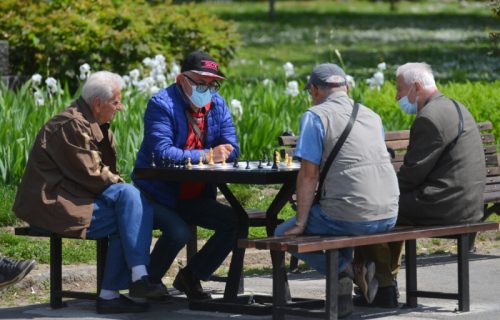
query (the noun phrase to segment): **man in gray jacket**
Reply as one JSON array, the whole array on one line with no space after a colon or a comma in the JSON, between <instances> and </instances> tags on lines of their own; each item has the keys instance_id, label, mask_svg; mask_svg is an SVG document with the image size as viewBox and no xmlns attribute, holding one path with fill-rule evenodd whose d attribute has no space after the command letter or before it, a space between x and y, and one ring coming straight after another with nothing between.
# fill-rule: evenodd
<instances>
[{"instance_id":1,"label":"man in gray jacket","mask_svg":"<svg viewBox=\"0 0 500 320\"><path fill-rule=\"evenodd\" d=\"M483 196L486 172L481 138L475 121L467 109L461 104L445 96L437 90L431 67L424 63L408 63L399 67L396 72L397 101L404 112L417 115L411 127L408 147L404 162L397 175L400 189L398 224L407 225L444 225L477 222L483 217ZM398 293L396 280L403 246L403 241L356 248L355 261L361 263L368 260L376 262L376 277L379 283L379 290L373 302L374 306L391 308L398 306ZM361 296L355 303L363 304L365 299Z\"/></svg>"},{"instance_id":2,"label":"man in gray jacket","mask_svg":"<svg viewBox=\"0 0 500 320\"><path fill-rule=\"evenodd\" d=\"M350 132L329 168L325 168L325 163L349 121L354 108L354 103L347 94L346 76L343 70L335 64L321 64L314 69L306 87L310 92L314 105L303 114L300 127L300 134L294 156L301 158L301 166L297 180L297 215L278 226L275 235L319 234L342 235L361 235L387 231L393 227L396 221L399 195L396 176L384 142L382 121L378 115L367 107L360 104L357 116ZM373 281L374 263L363 265L355 271L355 282L359 285L367 299L372 300L377 288L377 282ZM321 273L325 275L325 256L317 253L295 254ZM339 251L339 270L347 275L354 276L351 264L353 249L347 248ZM326 174L318 203L313 200L320 175L325 169ZM349 292L349 303L353 303Z\"/></svg>"}]
</instances>

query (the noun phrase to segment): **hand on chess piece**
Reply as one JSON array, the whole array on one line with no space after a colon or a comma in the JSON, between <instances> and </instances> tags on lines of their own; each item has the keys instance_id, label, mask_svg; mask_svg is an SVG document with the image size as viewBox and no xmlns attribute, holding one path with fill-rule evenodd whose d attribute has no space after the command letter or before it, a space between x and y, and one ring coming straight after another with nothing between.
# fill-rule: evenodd
<instances>
[{"instance_id":1,"label":"hand on chess piece","mask_svg":"<svg viewBox=\"0 0 500 320\"><path fill-rule=\"evenodd\" d=\"M234 147L230 144L222 144L213 148L213 155L214 153L213 160L215 162L221 162L229 157L229 154L233 151Z\"/></svg>"}]
</instances>

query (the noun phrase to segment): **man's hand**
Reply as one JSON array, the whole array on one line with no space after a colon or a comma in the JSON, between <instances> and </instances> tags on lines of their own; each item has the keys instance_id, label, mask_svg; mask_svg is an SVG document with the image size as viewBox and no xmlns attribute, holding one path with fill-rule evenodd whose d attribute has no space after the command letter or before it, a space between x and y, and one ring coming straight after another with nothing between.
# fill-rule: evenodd
<instances>
[{"instance_id":1,"label":"man's hand","mask_svg":"<svg viewBox=\"0 0 500 320\"><path fill-rule=\"evenodd\" d=\"M298 226L296 225L284 232L284 235L299 235L303 234L304 230L304 227L302 226Z\"/></svg>"},{"instance_id":2,"label":"man's hand","mask_svg":"<svg viewBox=\"0 0 500 320\"><path fill-rule=\"evenodd\" d=\"M214 148L213 149L214 157L213 161L216 162L221 162L229 157L230 153L233 151L234 147L230 144L221 144L223 145L219 145Z\"/></svg>"}]
</instances>

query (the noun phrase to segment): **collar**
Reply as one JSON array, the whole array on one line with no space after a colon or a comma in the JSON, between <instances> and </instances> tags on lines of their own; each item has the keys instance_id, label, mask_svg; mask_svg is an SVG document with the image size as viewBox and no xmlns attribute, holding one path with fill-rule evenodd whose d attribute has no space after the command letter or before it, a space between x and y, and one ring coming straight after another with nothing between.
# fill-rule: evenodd
<instances>
[{"instance_id":1,"label":"collar","mask_svg":"<svg viewBox=\"0 0 500 320\"><path fill-rule=\"evenodd\" d=\"M81 97L76 100L78 110L82 113L83 117L90 123L90 126L92 134L99 143L103 139L103 135L102 131L93 114L89 106L84 100L82 97Z\"/></svg>"},{"instance_id":2,"label":"collar","mask_svg":"<svg viewBox=\"0 0 500 320\"><path fill-rule=\"evenodd\" d=\"M441 92L437 91L436 92L431 95L431 96L427 98L422 109L433 100L434 100L443 96L444 96Z\"/></svg>"},{"instance_id":3,"label":"collar","mask_svg":"<svg viewBox=\"0 0 500 320\"><path fill-rule=\"evenodd\" d=\"M346 98L350 100L350 98L347 93L348 92L342 91L336 91L332 93L324 98L324 100L320 103L323 103L327 101L332 101L336 100L340 98Z\"/></svg>"}]
</instances>

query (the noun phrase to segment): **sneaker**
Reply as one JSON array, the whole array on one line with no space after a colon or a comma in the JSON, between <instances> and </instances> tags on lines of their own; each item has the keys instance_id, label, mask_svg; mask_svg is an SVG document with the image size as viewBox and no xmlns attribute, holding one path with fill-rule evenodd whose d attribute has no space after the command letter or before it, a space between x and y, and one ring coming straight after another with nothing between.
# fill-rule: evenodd
<instances>
[{"instance_id":1,"label":"sneaker","mask_svg":"<svg viewBox=\"0 0 500 320\"><path fill-rule=\"evenodd\" d=\"M8 286L12 285L21 280L33 269L36 264L35 260L21 260L17 261L4 257L0 261L0 289L5 288Z\"/></svg>"},{"instance_id":2,"label":"sneaker","mask_svg":"<svg viewBox=\"0 0 500 320\"><path fill-rule=\"evenodd\" d=\"M203 291L200 281L193 273L186 268L182 268L178 273L173 283L173 287L182 292L184 292L189 300L202 300L211 299L211 295Z\"/></svg>"},{"instance_id":3,"label":"sneaker","mask_svg":"<svg viewBox=\"0 0 500 320\"><path fill-rule=\"evenodd\" d=\"M147 275L132 283L129 288L129 296L136 298L151 298L163 296L166 292L166 287L162 284L155 284L151 283Z\"/></svg>"},{"instance_id":4,"label":"sneaker","mask_svg":"<svg viewBox=\"0 0 500 320\"><path fill-rule=\"evenodd\" d=\"M379 287L376 295L371 303L368 302L363 295L356 296L353 300L353 304L357 306L364 306L384 308L395 308L399 307L398 299L397 294L398 296L398 290L396 285L392 285L387 287Z\"/></svg>"},{"instance_id":5,"label":"sneaker","mask_svg":"<svg viewBox=\"0 0 500 320\"><path fill-rule=\"evenodd\" d=\"M371 261L369 261L365 264L359 264L353 265L354 269L354 281L357 285L362 294L368 303L372 303L377 293L378 287L378 279L374 278L375 272L375 264Z\"/></svg>"},{"instance_id":6,"label":"sneaker","mask_svg":"<svg viewBox=\"0 0 500 320\"><path fill-rule=\"evenodd\" d=\"M108 300L98 297L96 303L96 312L99 314L105 314L128 313L133 313L146 312L149 308L149 304L145 303L136 302L122 295L117 298Z\"/></svg>"}]
</instances>

